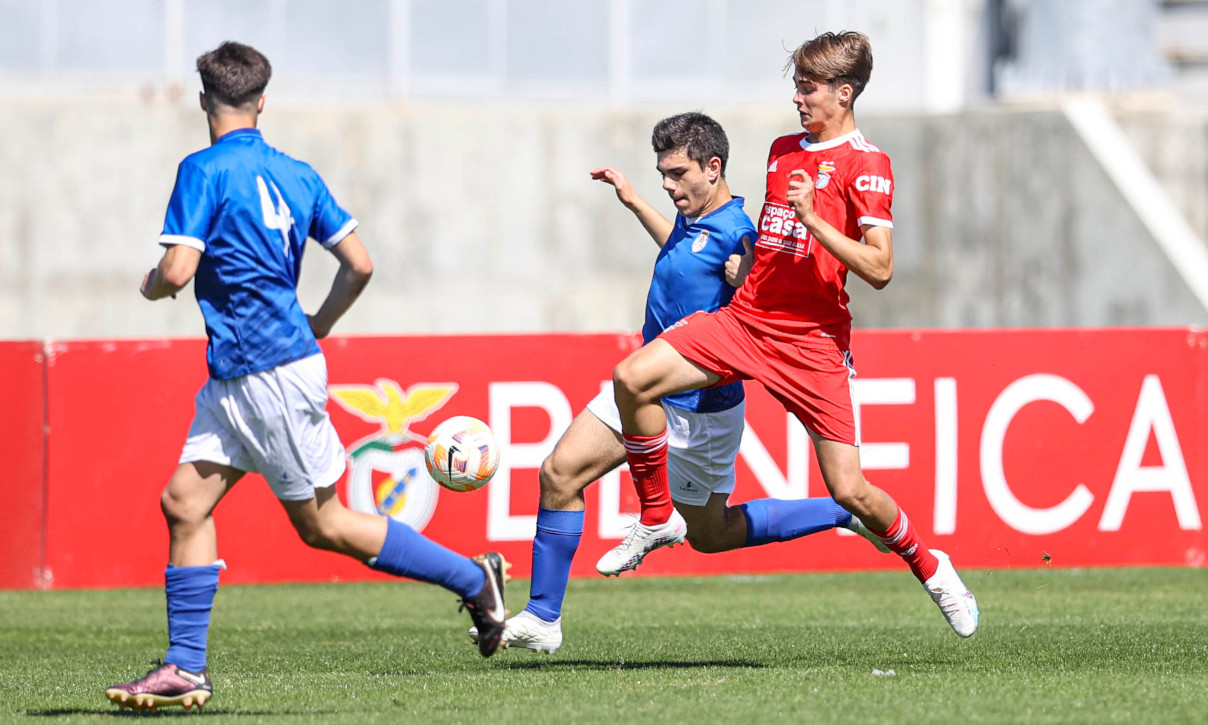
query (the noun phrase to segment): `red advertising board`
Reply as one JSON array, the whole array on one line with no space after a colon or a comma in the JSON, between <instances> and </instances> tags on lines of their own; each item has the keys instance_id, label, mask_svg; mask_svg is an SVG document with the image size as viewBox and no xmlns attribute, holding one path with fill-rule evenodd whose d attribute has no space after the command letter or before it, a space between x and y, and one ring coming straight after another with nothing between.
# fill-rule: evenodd
<instances>
[{"instance_id":1,"label":"red advertising board","mask_svg":"<svg viewBox=\"0 0 1208 725\"><path fill-rule=\"evenodd\" d=\"M43 344L35 341L0 342L0 424L0 440L4 440L5 460L5 505L0 506L0 587L35 588L42 583L45 548L44 533L44 434L43 425L44 383Z\"/></svg>"},{"instance_id":2,"label":"red advertising board","mask_svg":"<svg viewBox=\"0 0 1208 725\"><path fill-rule=\"evenodd\" d=\"M1168 328L1082 330L858 331L853 338L866 477L898 499L930 546L948 551L962 568L1152 564L1201 566L1208 557L1203 521L1208 485L1208 332ZM329 370L330 414L349 452L350 466L338 489L347 504L396 516L461 553L500 550L527 576L538 496L537 467L570 421L610 377L612 366L639 343L633 335L357 337L324 341ZM203 341L56 342L46 373L46 413L49 424L44 559L48 586L65 587L160 585L168 549L158 496L171 475L192 416L192 396L205 380ZM380 578L363 565L302 546L259 475L243 480L217 509L220 555L228 562L228 583ZM745 434L733 500L826 495L804 431L758 384L749 384ZM683 547L649 556L640 574L686 574L899 568L901 563L846 535L828 532L794 542L706 556ZM490 484L475 493L454 493L435 487L423 472L419 448L439 421L461 414L482 418L494 428L501 447L501 468ZM590 487L584 536L572 574L593 577L595 559L619 539L637 503L623 470ZM29 586L9 576L0 586Z\"/></svg>"}]
</instances>

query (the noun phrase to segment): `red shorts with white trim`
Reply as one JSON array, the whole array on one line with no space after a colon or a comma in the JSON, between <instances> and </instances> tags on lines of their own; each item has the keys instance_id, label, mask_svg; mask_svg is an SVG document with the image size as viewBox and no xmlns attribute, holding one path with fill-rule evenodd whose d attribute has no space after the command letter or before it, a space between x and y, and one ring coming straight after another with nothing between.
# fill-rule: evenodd
<instances>
[{"instance_id":1,"label":"red shorts with white trim","mask_svg":"<svg viewBox=\"0 0 1208 725\"><path fill-rule=\"evenodd\" d=\"M721 384L750 379L758 381L809 429L826 439L857 446L859 439L850 382L855 375L848 343L848 325L840 325L812 329L805 334L779 335L752 327L724 308L714 313L696 312L659 335L687 360L722 377Z\"/></svg>"}]
</instances>

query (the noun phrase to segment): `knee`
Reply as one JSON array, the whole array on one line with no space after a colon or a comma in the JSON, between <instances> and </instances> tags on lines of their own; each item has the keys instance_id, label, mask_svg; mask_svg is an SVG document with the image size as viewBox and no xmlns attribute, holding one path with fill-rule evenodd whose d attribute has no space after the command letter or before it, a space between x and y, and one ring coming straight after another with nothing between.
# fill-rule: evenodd
<instances>
[{"instance_id":1,"label":"knee","mask_svg":"<svg viewBox=\"0 0 1208 725\"><path fill-rule=\"evenodd\" d=\"M185 494L170 483L163 491L161 495L161 510L169 526L194 525L200 524L209 514L208 510L193 498Z\"/></svg>"},{"instance_id":2,"label":"knee","mask_svg":"<svg viewBox=\"0 0 1208 725\"><path fill-rule=\"evenodd\" d=\"M639 355L633 355L621 362L614 368L613 377L614 390L618 404L627 401L633 404L646 404L654 402L657 397L650 395L651 383L649 372Z\"/></svg>"},{"instance_id":3,"label":"knee","mask_svg":"<svg viewBox=\"0 0 1208 725\"><path fill-rule=\"evenodd\" d=\"M859 514L867 508L868 498L871 492L871 488L867 481L861 476L851 480L840 482L831 488L830 492L833 499L847 511Z\"/></svg>"},{"instance_id":4,"label":"knee","mask_svg":"<svg viewBox=\"0 0 1208 725\"><path fill-rule=\"evenodd\" d=\"M340 541L339 532L320 518L319 520L309 520L295 523L295 529L301 539L307 546L315 549L332 551L340 549Z\"/></svg>"},{"instance_id":5,"label":"knee","mask_svg":"<svg viewBox=\"0 0 1208 725\"><path fill-rule=\"evenodd\" d=\"M579 488L576 484L575 477L566 471L561 470L551 455L544 460L539 470L540 493L542 504L549 508L560 509L564 508L576 497Z\"/></svg>"}]
</instances>

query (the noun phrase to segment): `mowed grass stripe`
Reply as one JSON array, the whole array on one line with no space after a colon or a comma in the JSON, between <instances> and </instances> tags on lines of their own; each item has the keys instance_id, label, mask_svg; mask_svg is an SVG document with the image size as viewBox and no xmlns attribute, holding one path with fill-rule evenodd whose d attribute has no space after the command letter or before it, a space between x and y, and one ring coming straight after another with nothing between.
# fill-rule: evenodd
<instances>
[{"instance_id":1,"label":"mowed grass stripe","mask_svg":"<svg viewBox=\"0 0 1208 725\"><path fill-rule=\"evenodd\" d=\"M204 717L263 722L398 722L613 723L643 720L690 723L759 722L1202 722L1208 709L1208 577L1201 569L965 571L982 609L982 629L969 641L956 638L920 586L906 573L884 573L573 581L566 601L563 649L551 657L519 649L482 660L466 635L469 617L457 613L453 594L415 583L224 587L219 591L209 643L216 694ZM113 716L102 688L143 673L166 646L163 592L143 590L0 593L0 719L25 722L86 721ZM529 583L517 580L510 586L513 613L523 607Z\"/></svg>"}]
</instances>

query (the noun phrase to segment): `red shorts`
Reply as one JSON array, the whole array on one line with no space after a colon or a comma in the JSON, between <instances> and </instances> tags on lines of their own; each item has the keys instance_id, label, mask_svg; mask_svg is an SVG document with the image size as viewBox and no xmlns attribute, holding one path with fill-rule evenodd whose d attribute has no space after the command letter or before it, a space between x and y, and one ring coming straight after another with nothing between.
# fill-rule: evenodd
<instances>
[{"instance_id":1,"label":"red shorts","mask_svg":"<svg viewBox=\"0 0 1208 725\"><path fill-rule=\"evenodd\" d=\"M827 439L858 446L859 441L850 383L855 373L848 345L848 325L812 329L804 335L778 335L753 328L731 313L727 307L713 313L696 312L659 335L687 360L722 377L722 383L753 379L758 381L809 429Z\"/></svg>"}]
</instances>

